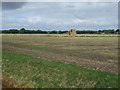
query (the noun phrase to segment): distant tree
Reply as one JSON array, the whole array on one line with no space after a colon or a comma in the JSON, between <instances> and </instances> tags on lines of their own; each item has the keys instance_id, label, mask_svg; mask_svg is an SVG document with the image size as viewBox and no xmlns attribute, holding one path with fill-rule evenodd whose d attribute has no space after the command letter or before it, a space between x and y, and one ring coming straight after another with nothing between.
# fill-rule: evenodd
<instances>
[{"instance_id":1,"label":"distant tree","mask_svg":"<svg viewBox=\"0 0 120 90\"><path fill-rule=\"evenodd\" d=\"M8 30L2 30L2 33L12 34L16 34L20 32L16 29L10 29Z\"/></svg>"},{"instance_id":2,"label":"distant tree","mask_svg":"<svg viewBox=\"0 0 120 90\"><path fill-rule=\"evenodd\" d=\"M21 28L19 32L19 33L24 34L25 32L25 28Z\"/></svg>"},{"instance_id":3,"label":"distant tree","mask_svg":"<svg viewBox=\"0 0 120 90\"><path fill-rule=\"evenodd\" d=\"M57 34L57 31L50 31L49 34Z\"/></svg>"},{"instance_id":4,"label":"distant tree","mask_svg":"<svg viewBox=\"0 0 120 90\"><path fill-rule=\"evenodd\" d=\"M115 33L114 29L110 29L108 30L102 30L103 33L108 34L114 34Z\"/></svg>"},{"instance_id":5,"label":"distant tree","mask_svg":"<svg viewBox=\"0 0 120 90\"><path fill-rule=\"evenodd\" d=\"M13 34L16 34L20 32L16 29L10 29L9 32Z\"/></svg>"},{"instance_id":6,"label":"distant tree","mask_svg":"<svg viewBox=\"0 0 120 90\"><path fill-rule=\"evenodd\" d=\"M118 29L114 32L119 33L120 33L120 29Z\"/></svg>"},{"instance_id":7,"label":"distant tree","mask_svg":"<svg viewBox=\"0 0 120 90\"><path fill-rule=\"evenodd\" d=\"M77 31L77 34L97 34L98 32L97 31L85 30L87 31L84 30L82 31Z\"/></svg>"},{"instance_id":8,"label":"distant tree","mask_svg":"<svg viewBox=\"0 0 120 90\"><path fill-rule=\"evenodd\" d=\"M101 34L103 32L100 30L99 29L98 34Z\"/></svg>"},{"instance_id":9,"label":"distant tree","mask_svg":"<svg viewBox=\"0 0 120 90\"><path fill-rule=\"evenodd\" d=\"M68 32L69 31L60 31L62 30L57 31L53 30L54 31L49 31L35 30L27 30L24 28L19 29L21 30L14 29L4 30L3 29L0 33L6 33L11 34L9 33L14 34L18 34L16 33L25 34L64 34ZM100 30L96 31L88 30L84 30L80 31L82 30L77 30L77 34L102 34L100 33L109 34L113 34L120 33L120 29L115 30L113 29L109 29L107 30Z\"/></svg>"},{"instance_id":10,"label":"distant tree","mask_svg":"<svg viewBox=\"0 0 120 90\"><path fill-rule=\"evenodd\" d=\"M25 28L21 28L20 30L27 30Z\"/></svg>"},{"instance_id":11,"label":"distant tree","mask_svg":"<svg viewBox=\"0 0 120 90\"><path fill-rule=\"evenodd\" d=\"M58 31L57 30L57 34L64 34L68 32L69 31L60 31L62 30Z\"/></svg>"}]
</instances>

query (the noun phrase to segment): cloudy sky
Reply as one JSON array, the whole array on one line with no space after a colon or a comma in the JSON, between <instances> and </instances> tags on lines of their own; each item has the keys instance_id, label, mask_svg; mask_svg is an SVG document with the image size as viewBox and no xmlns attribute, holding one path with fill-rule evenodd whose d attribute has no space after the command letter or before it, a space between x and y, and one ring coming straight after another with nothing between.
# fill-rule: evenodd
<instances>
[{"instance_id":1,"label":"cloudy sky","mask_svg":"<svg viewBox=\"0 0 120 90\"><path fill-rule=\"evenodd\" d=\"M68 30L74 28L72 29L83 30L90 30L109 29L117 29L118 27L118 3L116 2L88 2L79 2L74 3L70 2L71 3L61 2L3 2L2 5L2 28L5 29L10 29L14 28L15 29L19 29L23 28L30 29L39 30L37 29L46 30Z\"/></svg>"}]
</instances>

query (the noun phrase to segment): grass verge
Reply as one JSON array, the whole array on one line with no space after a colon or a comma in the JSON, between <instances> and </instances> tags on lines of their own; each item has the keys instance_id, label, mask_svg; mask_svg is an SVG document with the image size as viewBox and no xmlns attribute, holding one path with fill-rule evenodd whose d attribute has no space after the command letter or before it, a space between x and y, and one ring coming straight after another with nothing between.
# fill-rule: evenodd
<instances>
[{"instance_id":1,"label":"grass verge","mask_svg":"<svg viewBox=\"0 0 120 90\"><path fill-rule=\"evenodd\" d=\"M60 62L44 60L45 59L38 58L23 54L12 52L7 50L3 50L2 60L3 62L3 75L5 75L16 82L17 82L18 86L20 87L39 88L117 88L118 86L118 75L92 70L91 70L84 68L78 67L74 65L66 64ZM4 81L4 78L3 79Z\"/></svg>"}]
</instances>

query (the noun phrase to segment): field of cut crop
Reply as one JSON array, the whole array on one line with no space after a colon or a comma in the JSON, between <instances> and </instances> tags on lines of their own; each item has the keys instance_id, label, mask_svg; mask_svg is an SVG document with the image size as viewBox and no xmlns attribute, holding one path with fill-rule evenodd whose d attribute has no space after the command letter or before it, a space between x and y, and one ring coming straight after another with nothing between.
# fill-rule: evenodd
<instances>
[{"instance_id":1,"label":"field of cut crop","mask_svg":"<svg viewBox=\"0 0 120 90\"><path fill-rule=\"evenodd\" d=\"M16 87L24 86L27 87L58 87L78 87L82 88L87 87L87 88L96 87L117 87L118 81L118 75L117 77L118 71L118 37L101 37L90 37L54 37L50 36L32 35L4 35L2 36L3 62L3 67L4 73L3 71L4 76L7 76L5 78L11 77L12 81L19 82ZM39 85L37 84L40 83Z\"/></svg>"}]
</instances>

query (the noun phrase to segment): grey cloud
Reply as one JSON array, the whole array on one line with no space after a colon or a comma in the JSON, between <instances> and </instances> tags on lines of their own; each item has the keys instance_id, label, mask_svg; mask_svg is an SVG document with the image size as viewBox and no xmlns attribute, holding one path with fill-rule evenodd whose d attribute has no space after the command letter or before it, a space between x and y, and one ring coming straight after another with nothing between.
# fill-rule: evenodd
<instances>
[{"instance_id":1,"label":"grey cloud","mask_svg":"<svg viewBox=\"0 0 120 90\"><path fill-rule=\"evenodd\" d=\"M2 5L3 10L12 10L20 8L26 4L26 2L3 2Z\"/></svg>"},{"instance_id":2,"label":"grey cloud","mask_svg":"<svg viewBox=\"0 0 120 90\"><path fill-rule=\"evenodd\" d=\"M35 29L52 30L69 30L70 28L81 29L101 29L112 28L116 28L117 26L117 7L117 3L52 3L41 3L29 2L22 8L15 10L10 10L4 11L3 9L3 28L20 28L24 27L30 29Z\"/></svg>"}]
</instances>

